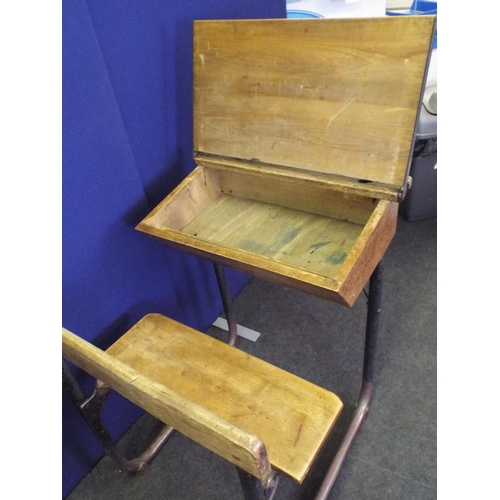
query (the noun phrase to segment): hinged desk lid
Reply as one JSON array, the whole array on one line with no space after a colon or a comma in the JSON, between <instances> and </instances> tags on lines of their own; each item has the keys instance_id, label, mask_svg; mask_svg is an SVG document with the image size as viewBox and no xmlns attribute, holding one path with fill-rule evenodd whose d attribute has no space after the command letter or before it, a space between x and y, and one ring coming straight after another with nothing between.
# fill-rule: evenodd
<instances>
[{"instance_id":1,"label":"hinged desk lid","mask_svg":"<svg viewBox=\"0 0 500 500\"><path fill-rule=\"evenodd\" d=\"M378 18L352 19L195 21L194 29L194 149L198 152L266 163L278 166L375 182L401 189L405 185L413 147L414 130L418 116L434 30L434 16L393 16Z\"/></svg>"}]
</instances>

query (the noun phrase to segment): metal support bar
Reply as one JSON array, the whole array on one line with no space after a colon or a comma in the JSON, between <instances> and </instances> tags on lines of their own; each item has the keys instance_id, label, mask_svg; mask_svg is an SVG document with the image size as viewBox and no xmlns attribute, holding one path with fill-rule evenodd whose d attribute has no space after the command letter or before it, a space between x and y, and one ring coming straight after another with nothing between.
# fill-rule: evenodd
<instances>
[{"instance_id":1,"label":"metal support bar","mask_svg":"<svg viewBox=\"0 0 500 500\"><path fill-rule=\"evenodd\" d=\"M89 427L104 449L107 455L116 462L119 468L124 471L131 473L140 473L145 472L149 463L158 453L162 447L175 430L171 426L165 426L147 449L137 458L130 460L126 459L123 454L119 451L115 442L100 417L102 406L108 396L110 389L108 385L98 380L91 398L86 398L80 386L65 361L63 360L62 366L63 382L63 388L67 391Z\"/></svg>"},{"instance_id":2,"label":"metal support bar","mask_svg":"<svg viewBox=\"0 0 500 500\"><path fill-rule=\"evenodd\" d=\"M355 411L348 429L317 494L314 500L327 500L329 494L336 480L350 448L368 412L370 403L373 393L374 363L377 333L379 324L379 317L381 310L383 275L383 264L381 260L370 278L366 330L362 386Z\"/></svg>"},{"instance_id":3,"label":"metal support bar","mask_svg":"<svg viewBox=\"0 0 500 500\"><path fill-rule=\"evenodd\" d=\"M236 466L238 473L245 500L272 500L276 492L280 477L281 476L274 471L265 484L262 484L261 480Z\"/></svg>"},{"instance_id":4,"label":"metal support bar","mask_svg":"<svg viewBox=\"0 0 500 500\"><path fill-rule=\"evenodd\" d=\"M232 301L226 277L225 271L223 266L217 263L214 263L214 267L221 296L226 317L228 323L229 337L228 344L234 347L237 337L237 324L232 306Z\"/></svg>"}]
</instances>

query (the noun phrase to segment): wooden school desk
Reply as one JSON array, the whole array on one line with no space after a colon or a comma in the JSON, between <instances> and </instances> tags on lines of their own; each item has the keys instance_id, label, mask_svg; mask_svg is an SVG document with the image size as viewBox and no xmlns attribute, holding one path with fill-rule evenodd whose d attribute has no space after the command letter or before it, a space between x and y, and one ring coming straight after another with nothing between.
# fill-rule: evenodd
<instances>
[{"instance_id":1,"label":"wooden school desk","mask_svg":"<svg viewBox=\"0 0 500 500\"><path fill-rule=\"evenodd\" d=\"M382 259L396 231L399 202L404 198L410 182L408 173L435 26L435 16L405 16L355 19L195 21L194 26L194 160L197 167L136 228L173 248L214 262L230 331L229 344L235 344L236 324L223 265L348 306L353 305L369 281L363 378L358 403L349 427L315 500L326 500L349 449L367 413L373 390L373 362L378 320L381 309ZM253 474L241 477L247 499L271 498L276 484L262 486L262 479Z\"/></svg>"}]
</instances>

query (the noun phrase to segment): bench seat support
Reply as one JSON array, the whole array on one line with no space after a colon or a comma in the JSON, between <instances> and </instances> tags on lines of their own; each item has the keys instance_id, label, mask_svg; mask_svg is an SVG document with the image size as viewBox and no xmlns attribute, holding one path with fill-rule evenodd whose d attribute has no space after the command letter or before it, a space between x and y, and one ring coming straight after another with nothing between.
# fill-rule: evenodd
<instances>
[{"instance_id":1,"label":"bench seat support","mask_svg":"<svg viewBox=\"0 0 500 500\"><path fill-rule=\"evenodd\" d=\"M111 389L108 385L98 380L97 379L93 393L88 399L84 394L80 386L63 358L62 367L62 375L63 387L67 392L92 432L103 448L105 452L118 466L120 470L130 473L145 473L150 462L154 459L168 439L173 434L174 430L171 426L165 426L144 452L139 456L133 459L127 459L122 452L118 449L117 444L106 427L101 418L101 413L103 405L107 398Z\"/></svg>"}]
</instances>

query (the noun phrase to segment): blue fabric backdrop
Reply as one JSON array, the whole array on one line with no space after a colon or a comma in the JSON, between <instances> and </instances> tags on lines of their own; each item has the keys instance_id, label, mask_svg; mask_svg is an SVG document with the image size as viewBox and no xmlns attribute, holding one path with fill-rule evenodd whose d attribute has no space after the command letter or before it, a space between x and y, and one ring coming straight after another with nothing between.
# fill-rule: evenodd
<instances>
[{"instance_id":1,"label":"blue fabric backdrop","mask_svg":"<svg viewBox=\"0 0 500 500\"><path fill-rule=\"evenodd\" d=\"M104 349L148 312L159 312L204 331L222 311L212 264L163 247L133 229L135 225L195 167L192 158L192 24L193 19L272 18L286 17L285 0L203 0L173 0L161 2L156 0L65 0L63 4L63 215L63 326ZM65 498L104 454L65 394L63 398L63 476L62 494ZM112 395L107 404L104 417L114 437L119 438L142 413L139 409L118 395ZM234 294L240 291L250 277L230 270L228 276ZM76 368L72 369L89 394L93 381Z\"/></svg>"}]
</instances>

